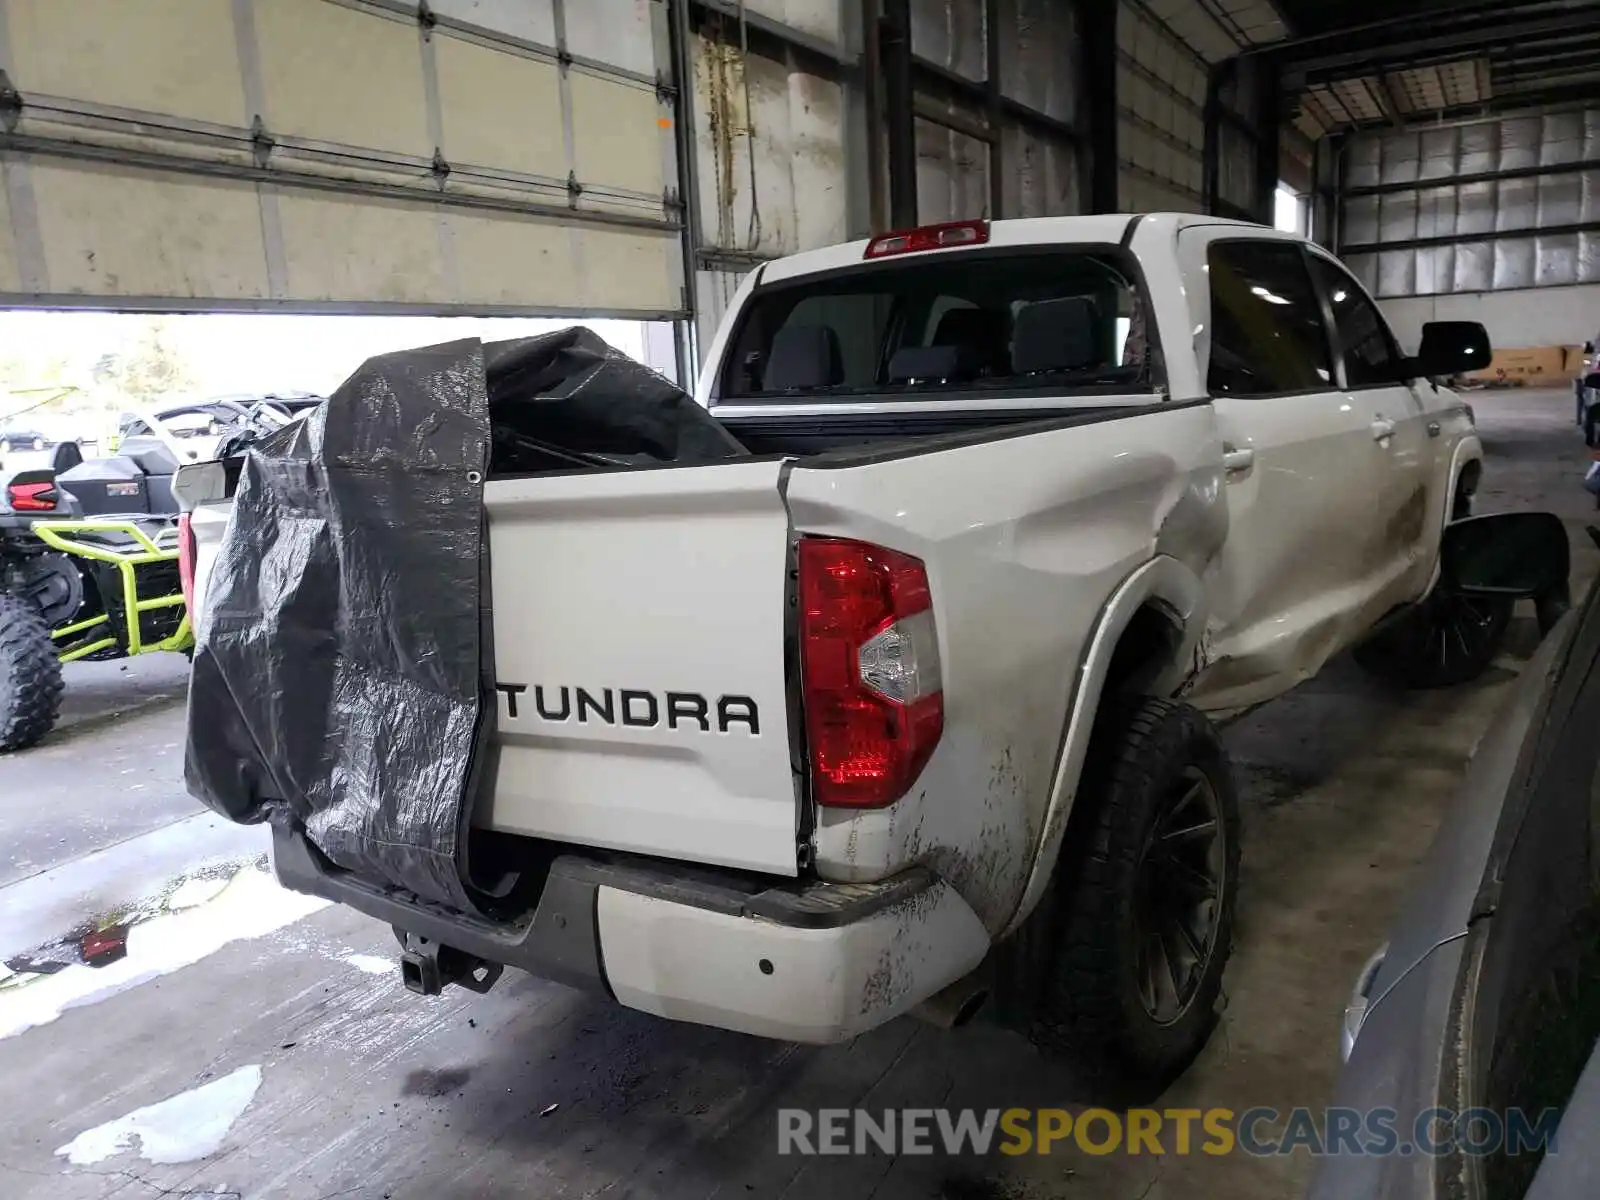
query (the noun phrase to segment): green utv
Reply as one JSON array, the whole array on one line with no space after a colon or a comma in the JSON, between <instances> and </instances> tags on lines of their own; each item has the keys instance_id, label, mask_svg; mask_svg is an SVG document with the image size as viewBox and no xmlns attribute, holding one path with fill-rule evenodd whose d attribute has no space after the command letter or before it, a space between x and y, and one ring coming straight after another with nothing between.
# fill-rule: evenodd
<instances>
[{"instance_id":1,"label":"green utv","mask_svg":"<svg viewBox=\"0 0 1600 1200\"><path fill-rule=\"evenodd\" d=\"M272 396L247 407L228 401L184 406L129 421L116 455L84 461L72 442L59 447L53 467L12 473L0 494L0 753L24 749L42 740L57 723L63 690L62 664L81 659L113 659L160 651L190 653L194 644L182 586L180 561L185 536L172 492L172 478L181 465L214 457L220 444L237 434L259 435L299 417L321 398L283 400ZM185 437L182 419L199 413L213 416L206 437Z\"/></svg>"}]
</instances>

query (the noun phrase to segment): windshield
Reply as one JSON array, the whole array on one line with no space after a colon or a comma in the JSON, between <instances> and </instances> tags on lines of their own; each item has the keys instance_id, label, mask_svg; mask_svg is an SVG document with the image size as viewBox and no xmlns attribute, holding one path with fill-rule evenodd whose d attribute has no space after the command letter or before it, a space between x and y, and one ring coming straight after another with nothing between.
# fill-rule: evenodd
<instances>
[{"instance_id":1,"label":"windshield","mask_svg":"<svg viewBox=\"0 0 1600 1200\"><path fill-rule=\"evenodd\" d=\"M1130 264L1116 251L1082 249L919 257L901 264L882 265L756 290L732 342L721 380L720 399L846 397L870 393L881 395L1077 389L1151 391L1154 356L1147 347L1143 300Z\"/></svg>"}]
</instances>

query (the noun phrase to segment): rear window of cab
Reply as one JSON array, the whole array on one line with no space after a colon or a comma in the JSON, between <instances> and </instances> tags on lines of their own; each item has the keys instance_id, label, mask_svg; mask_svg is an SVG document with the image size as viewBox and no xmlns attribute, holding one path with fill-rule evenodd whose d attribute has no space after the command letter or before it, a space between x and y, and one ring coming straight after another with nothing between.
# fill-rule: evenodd
<instances>
[{"instance_id":1,"label":"rear window of cab","mask_svg":"<svg viewBox=\"0 0 1600 1200\"><path fill-rule=\"evenodd\" d=\"M965 252L878 263L756 289L730 341L719 380L719 400L812 401L852 397L1074 390L1121 392L1153 390L1155 352L1141 286L1130 259L1114 249L1030 249L1024 252Z\"/></svg>"}]
</instances>

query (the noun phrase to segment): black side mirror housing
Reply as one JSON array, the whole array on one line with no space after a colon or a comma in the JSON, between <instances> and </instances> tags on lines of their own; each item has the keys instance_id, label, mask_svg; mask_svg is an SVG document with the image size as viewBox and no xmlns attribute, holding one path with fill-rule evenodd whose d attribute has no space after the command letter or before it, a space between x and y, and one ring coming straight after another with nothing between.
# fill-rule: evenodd
<instances>
[{"instance_id":1,"label":"black side mirror housing","mask_svg":"<svg viewBox=\"0 0 1600 1200\"><path fill-rule=\"evenodd\" d=\"M1569 606L1570 547L1565 529L1560 519L1550 512L1518 512L1471 517L1451 523L1444 531L1441 548L1439 587L1467 595L1527 598L1534 600L1541 633L1547 633Z\"/></svg>"},{"instance_id":2,"label":"black side mirror housing","mask_svg":"<svg viewBox=\"0 0 1600 1200\"><path fill-rule=\"evenodd\" d=\"M1492 346L1482 323L1466 321L1441 321L1424 323L1418 354L1412 362L1418 374L1425 377L1448 376L1488 368L1492 357Z\"/></svg>"}]
</instances>

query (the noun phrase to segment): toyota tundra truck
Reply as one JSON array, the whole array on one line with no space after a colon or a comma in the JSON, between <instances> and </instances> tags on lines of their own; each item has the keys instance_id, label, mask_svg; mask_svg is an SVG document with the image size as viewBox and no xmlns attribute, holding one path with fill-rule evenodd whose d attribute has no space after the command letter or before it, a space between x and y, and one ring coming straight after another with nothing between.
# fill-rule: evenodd
<instances>
[{"instance_id":1,"label":"toyota tundra truck","mask_svg":"<svg viewBox=\"0 0 1600 1200\"><path fill-rule=\"evenodd\" d=\"M296 820L274 822L275 871L285 886L340 901L395 927L412 990L487 985L508 964L658 1016L806 1043L840 1042L909 1011L949 1026L984 1010L1102 1080L1161 1082L1184 1070L1209 1036L1233 933L1241 847L1236 785L1214 723L1286 692L1350 646L1366 667L1401 685L1436 686L1470 680L1497 652L1512 601L1436 590L1443 530L1468 512L1483 458L1469 407L1435 380L1488 362L1482 326L1438 322L1407 356L1362 284L1326 250L1292 235L1211 217L1144 214L959 222L897 232L766 262L747 274L707 352L694 397L748 453L716 463L491 477L483 486L492 592L493 751L471 824L541 852L540 885L518 914L488 921L338 868ZM237 463L184 468L185 575L204 652L209 573L225 534Z\"/></svg>"}]
</instances>

